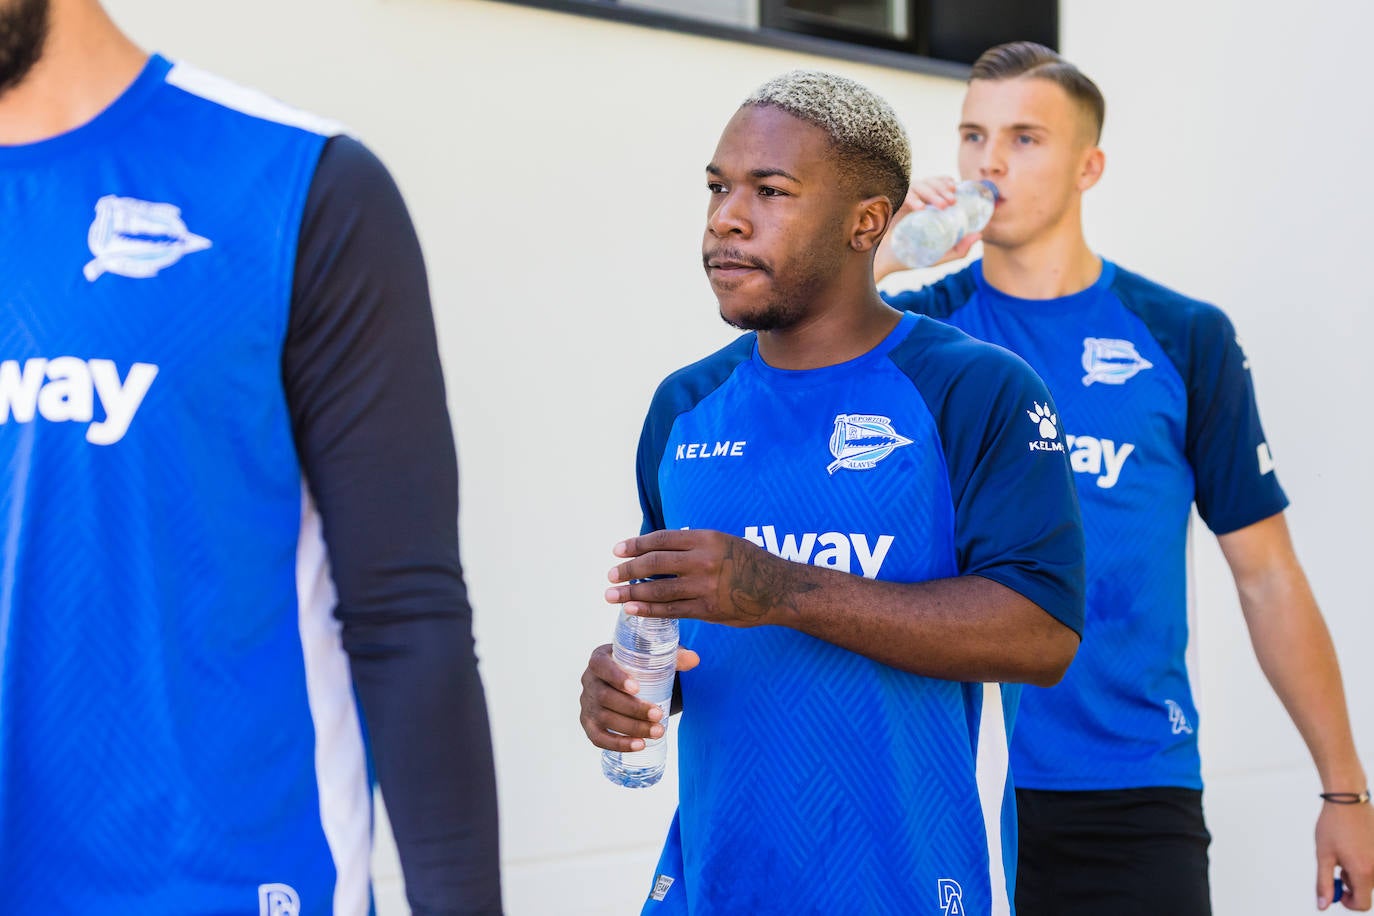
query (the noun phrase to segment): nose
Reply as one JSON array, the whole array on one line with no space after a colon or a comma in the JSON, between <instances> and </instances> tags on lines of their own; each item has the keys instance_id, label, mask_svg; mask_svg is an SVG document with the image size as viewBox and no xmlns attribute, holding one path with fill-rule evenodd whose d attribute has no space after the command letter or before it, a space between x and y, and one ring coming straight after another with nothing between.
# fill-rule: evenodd
<instances>
[{"instance_id":1,"label":"nose","mask_svg":"<svg viewBox=\"0 0 1374 916\"><path fill-rule=\"evenodd\" d=\"M978 165L979 177L994 180L1005 175L1007 167L1007 158L1004 144L997 142L990 142L985 145Z\"/></svg>"},{"instance_id":2,"label":"nose","mask_svg":"<svg viewBox=\"0 0 1374 916\"><path fill-rule=\"evenodd\" d=\"M746 201L748 197L737 190L713 195L711 207L708 211L707 230L717 238L724 238L731 235L748 237L752 230L752 225L748 217Z\"/></svg>"}]
</instances>

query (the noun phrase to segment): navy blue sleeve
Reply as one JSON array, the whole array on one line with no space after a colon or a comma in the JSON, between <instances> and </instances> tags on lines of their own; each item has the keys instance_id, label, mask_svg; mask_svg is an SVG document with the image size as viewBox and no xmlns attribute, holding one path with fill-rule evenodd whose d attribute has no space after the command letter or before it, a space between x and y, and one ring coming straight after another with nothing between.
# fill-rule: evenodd
<instances>
[{"instance_id":1,"label":"navy blue sleeve","mask_svg":"<svg viewBox=\"0 0 1374 916\"><path fill-rule=\"evenodd\" d=\"M667 429L660 430L654 422L656 416L652 410L645 421L641 434L636 457L636 469L637 485L642 516L641 535L664 528L664 519L658 479L658 470L667 436Z\"/></svg>"},{"instance_id":2,"label":"navy blue sleeve","mask_svg":"<svg viewBox=\"0 0 1374 916\"><path fill-rule=\"evenodd\" d=\"M670 375L657 389L644 423L638 448L636 466L639 495L643 517L641 534L663 529L665 523L658 478L658 472L672 428L678 417L691 409L726 380L741 362L751 357L755 343L755 334L743 334L730 344L713 354Z\"/></svg>"},{"instance_id":3,"label":"navy blue sleeve","mask_svg":"<svg viewBox=\"0 0 1374 916\"><path fill-rule=\"evenodd\" d=\"M985 577L1016 591L1080 635L1083 631L1085 594L1084 537L1076 493L1055 406L1044 383L1024 361L1004 349L978 341L949 326L930 320L921 322L906 341L893 350L892 359L914 383L935 418L948 471L955 512L955 540L960 574Z\"/></svg>"},{"instance_id":4,"label":"navy blue sleeve","mask_svg":"<svg viewBox=\"0 0 1374 916\"><path fill-rule=\"evenodd\" d=\"M1283 511L1289 503L1274 470L1273 460L1261 423L1247 358L1229 318L1217 307L1186 298L1137 275L1119 269L1114 291L1126 306L1141 318L1184 380L1187 396L1185 453L1195 475L1195 499L1201 519L1218 535L1232 532Z\"/></svg>"},{"instance_id":5,"label":"navy blue sleeve","mask_svg":"<svg viewBox=\"0 0 1374 916\"><path fill-rule=\"evenodd\" d=\"M459 553L456 460L422 254L402 196L382 164L360 142L340 136L326 144L305 206L282 370L300 459L322 521L338 598L337 610L376 769L396 839L411 910L417 914L496 914L501 912L495 783L489 726Z\"/></svg>"},{"instance_id":6,"label":"navy blue sleeve","mask_svg":"<svg viewBox=\"0 0 1374 916\"><path fill-rule=\"evenodd\" d=\"M968 301L976 290L976 281L973 265L946 276L933 283L914 290L906 290L894 293L880 293L885 302L895 308L944 320Z\"/></svg>"}]
</instances>

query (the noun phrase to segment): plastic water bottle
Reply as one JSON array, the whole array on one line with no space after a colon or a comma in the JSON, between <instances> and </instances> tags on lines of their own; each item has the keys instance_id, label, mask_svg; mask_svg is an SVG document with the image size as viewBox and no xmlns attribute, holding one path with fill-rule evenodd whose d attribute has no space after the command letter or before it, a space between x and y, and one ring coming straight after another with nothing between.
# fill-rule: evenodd
<instances>
[{"instance_id":1,"label":"plastic water bottle","mask_svg":"<svg viewBox=\"0 0 1374 916\"><path fill-rule=\"evenodd\" d=\"M892 248L894 255L909 268L928 267L937 262L967 234L981 230L991 218L998 195L997 187L988 180L962 181L956 186L956 203L943 209L929 205L906 216L894 229Z\"/></svg>"},{"instance_id":2,"label":"plastic water bottle","mask_svg":"<svg viewBox=\"0 0 1374 916\"><path fill-rule=\"evenodd\" d=\"M679 640L679 628L677 619L643 618L622 612L616 625L613 646L613 657L616 663L640 684L638 698L660 707L664 715L657 723L664 727L664 735L657 739L644 739L646 747L642 751L623 753L605 750L602 754L602 771L615 784L630 788L649 787L659 782L665 769L667 748L667 731Z\"/></svg>"}]
</instances>

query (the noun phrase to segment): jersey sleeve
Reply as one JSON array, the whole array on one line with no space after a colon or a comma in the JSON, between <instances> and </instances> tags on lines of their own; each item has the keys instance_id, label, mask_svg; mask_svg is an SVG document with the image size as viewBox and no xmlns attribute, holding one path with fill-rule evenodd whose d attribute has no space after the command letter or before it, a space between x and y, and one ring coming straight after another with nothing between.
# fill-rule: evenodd
<instances>
[{"instance_id":1,"label":"jersey sleeve","mask_svg":"<svg viewBox=\"0 0 1374 916\"><path fill-rule=\"evenodd\" d=\"M1202 520L1218 535L1229 533L1285 510L1288 502L1275 474L1272 456L1262 427L1248 361L1230 319L1218 307L1186 297L1131 272L1118 269L1113 289L1124 305L1139 317L1173 364L1185 384L1187 404L1184 450L1195 477L1195 501Z\"/></svg>"},{"instance_id":2,"label":"jersey sleeve","mask_svg":"<svg viewBox=\"0 0 1374 916\"><path fill-rule=\"evenodd\" d=\"M931 315L935 304L930 286L917 289L892 292L880 291L880 295L886 304L897 309L924 315Z\"/></svg>"},{"instance_id":3,"label":"jersey sleeve","mask_svg":"<svg viewBox=\"0 0 1374 916\"><path fill-rule=\"evenodd\" d=\"M1042 380L1017 356L1001 348L973 340L958 330L931 322L894 352L894 357L916 385L935 419L947 467L955 513L955 542L959 574L986 577L1019 593L1080 635L1083 631L1085 594L1084 539L1080 513L1056 408ZM931 342L943 340L937 353Z\"/></svg>"},{"instance_id":4,"label":"jersey sleeve","mask_svg":"<svg viewBox=\"0 0 1374 916\"><path fill-rule=\"evenodd\" d=\"M971 298L976 290L977 283L974 264L942 277L934 282L916 289L879 293L884 301L893 308L943 320L948 318Z\"/></svg>"},{"instance_id":5,"label":"jersey sleeve","mask_svg":"<svg viewBox=\"0 0 1374 916\"><path fill-rule=\"evenodd\" d=\"M459 556L457 468L424 266L416 234L399 192L383 165L358 141L338 136L327 143L312 182L302 223L282 371L297 447L310 491L319 509L338 597L337 616L399 853L413 913L495 914L501 912L495 784L487 711L476 659L469 605Z\"/></svg>"},{"instance_id":6,"label":"jersey sleeve","mask_svg":"<svg viewBox=\"0 0 1374 916\"><path fill-rule=\"evenodd\" d=\"M751 357L755 343L755 334L742 334L730 344L708 357L677 371L662 382L656 391L644 423L638 447L636 463L638 489L643 518L641 534L662 529L665 524L658 473L673 426L679 416L690 410L725 381L740 363Z\"/></svg>"},{"instance_id":7,"label":"jersey sleeve","mask_svg":"<svg viewBox=\"0 0 1374 916\"><path fill-rule=\"evenodd\" d=\"M661 461L668 430L660 427L665 418L661 419L652 407L642 429L636 457L636 473L638 493L642 516L641 535L664 528L664 519L658 477L658 469Z\"/></svg>"},{"instance_id":8,"label":"jersey sleeve","mask_svg":"<svg viewBox=\"0 0 1374 916\"><path fill-rule=\"evenodd\" d=\"M1215 534L1227 534L1283 511L1289 503L1278 481L1271 454L1261 423L1249 363L1230 320L1218 308L1202 309L1191 321L1190 354L1186 384L1188 404L1185 444L1186 455L1195 473L1195 500L1200 516Z\"/></svg>"}]
</instances>

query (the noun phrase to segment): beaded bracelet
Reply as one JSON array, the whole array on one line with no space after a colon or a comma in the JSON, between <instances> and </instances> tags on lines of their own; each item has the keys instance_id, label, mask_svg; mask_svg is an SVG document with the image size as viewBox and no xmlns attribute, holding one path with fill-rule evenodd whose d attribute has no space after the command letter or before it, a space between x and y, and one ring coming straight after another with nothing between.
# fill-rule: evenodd
<instances>
[{"instance_id":1,"label":"beaded bracelet","mask_svg":"<svg viewBox=\"0 0 1374 916\"><path fill-rule=\"evenodd\" d=\"M1371 797L1368 789L1358 793L1352 792L1328 792L1320 793L1320 797L1325 801L1337 804L1342 804L1351 805L1368 803Z\"/></svg>"}]
</instances>

